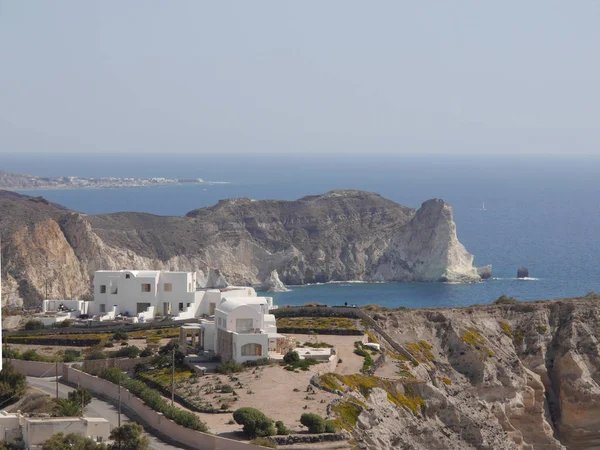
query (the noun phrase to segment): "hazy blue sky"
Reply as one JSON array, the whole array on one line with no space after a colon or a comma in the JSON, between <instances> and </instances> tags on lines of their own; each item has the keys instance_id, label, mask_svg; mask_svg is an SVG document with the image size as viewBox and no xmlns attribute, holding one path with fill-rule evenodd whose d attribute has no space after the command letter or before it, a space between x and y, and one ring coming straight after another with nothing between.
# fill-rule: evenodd
<instances>
[{"instance_id":1,"label":"hazy blue sky","mask_svg":"<svg viewBox=\"0 0 600 450\"><path fill-rule=\"evenodd\" d=\"M487 1L435 2L384 1L376 2L341 1L311 2L253 1L36 1L0 0L0 152L298 152L357 152L521 154L571 153L598 154L600 147L600 3L589 1Z\"/></svg>"}]
</instances>

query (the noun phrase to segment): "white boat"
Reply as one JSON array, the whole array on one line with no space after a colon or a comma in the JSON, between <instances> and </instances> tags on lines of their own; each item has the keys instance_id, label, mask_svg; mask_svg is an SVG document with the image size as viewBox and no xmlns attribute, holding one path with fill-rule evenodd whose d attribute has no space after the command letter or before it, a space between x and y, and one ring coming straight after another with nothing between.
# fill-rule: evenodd
<instances>
[{"instance_id":1,"label":"white boat","mask_svg":"<svg viewBox=\"0 0 600 450\"><path fill-rule=\"evenodd\" d=\"M485 202L482 202L482 209L480 210L485 211L486 211L485 204Z\"/></svg>"}]
</instances>

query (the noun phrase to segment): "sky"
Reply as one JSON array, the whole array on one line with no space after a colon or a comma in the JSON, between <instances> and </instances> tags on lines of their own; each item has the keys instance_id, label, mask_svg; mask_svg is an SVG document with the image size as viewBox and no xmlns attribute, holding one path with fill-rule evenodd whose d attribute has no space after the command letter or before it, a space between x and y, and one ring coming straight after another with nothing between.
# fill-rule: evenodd
<instances>
[{"instance_id":1,"label":"sky","mask_svg":"<svg viewBox=\"0 0 600 450\"><path fill-rule=\"evenodd\" d=\"M600 3L589 1L572 2L541 0L493 2L328 1L324 2L238 1L199 2L195 1L16 1L0 0L0 153L225 153L261 153L288 154L357 153L501 155L600 155L600 57Z\"/></svg>"}]
</instances>

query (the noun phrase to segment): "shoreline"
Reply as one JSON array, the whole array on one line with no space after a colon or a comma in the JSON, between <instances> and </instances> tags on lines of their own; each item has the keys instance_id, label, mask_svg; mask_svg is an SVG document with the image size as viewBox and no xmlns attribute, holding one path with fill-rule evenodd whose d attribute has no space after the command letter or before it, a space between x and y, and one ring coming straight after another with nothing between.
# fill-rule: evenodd
<instances>
[{"instance_id":1,"label":"shoreline","mask_svg":"<svg viewBox=\"0 0 600 450\"><path fill-rule=\"evenodd\" d=\"M231 182L223 181L206 181L201 183L196 182L184 183L186 182L176 183L171 183L148 185L115 186L72 186L74 187L62 186L36 187L25 188L19 187L20 188L10 187L0 187L0 190L4 190L18 193L22 192L41 191L57 191L61 190L65 191L80 190L106 190L119 189L142 188L161 188L165 187L188 186L192 185L199 186L205 186L224 185L231 184Z\"/></svg>"}]
</instances>

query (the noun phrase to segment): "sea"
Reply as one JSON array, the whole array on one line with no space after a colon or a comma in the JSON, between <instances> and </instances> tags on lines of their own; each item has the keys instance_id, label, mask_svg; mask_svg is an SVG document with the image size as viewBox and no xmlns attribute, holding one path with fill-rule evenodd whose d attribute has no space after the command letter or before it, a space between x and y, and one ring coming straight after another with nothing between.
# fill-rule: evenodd
<instances>
[{"instance_id":1,"label":"sea","mask_svg":"<svg viewBox=\"0 0 600 450\"><path fill-rule=\"evenodd\" d=\"M40 196L86 214L139 211L160 215L183 215L193 209L211 205L222 199L240 197L291 200L336 189L360 189L375 192L406 206L417 208L428 198L442 198L452 206L459 239L475 259L475 266L493 264L493 279L471 284L429 283L369 283L349 282L290 287L290 292L273 294L278 305L299 305L311 302L333 305L345 304L360 305L375 303L388 307L451 307L490 303L503 293L523 301L581 296L591 291L600 292L600 158L549 157L451 156L428 155L413 156L370 153L360 154L268 154L254 153L224 154L166 152L162 154L1 154L0 169L43 176L201 178L208 181L223 181L227 184L175 185L160 187L69 190L22 191L26 195ZM515 278L520 265L528 268L530 277L524 280Z\"/></svg>"}]
</instances>

